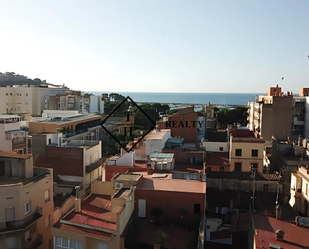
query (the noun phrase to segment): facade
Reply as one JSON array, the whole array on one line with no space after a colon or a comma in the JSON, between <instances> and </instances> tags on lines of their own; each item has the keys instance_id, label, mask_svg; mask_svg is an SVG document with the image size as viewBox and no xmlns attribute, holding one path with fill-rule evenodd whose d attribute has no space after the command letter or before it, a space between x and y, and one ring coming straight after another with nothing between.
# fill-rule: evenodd
<instances>
[{"instance_id":1,"label":"facade","mask_svg":"<svg viewBox=\"0 0 309 249\"><path fill-rule=\"evenodd\" d=\"M291 190L291 195L289 203L291 207L300 214L304 216L305 217L309 217L308 205L309 203L309 167L307 166L300 166L297 172L291 174L291 185L290 192Z\"/></svg>"},{"instance_id":2,"label":"facade","mask_svg":"<svg viewBox=\"0 0 309 249\"><path fill-rule=\"evenodd\" d=\"M103 169L102 168L103 160L101 157L101 141L80 141L62 142L62 133L57 133L51 134L37 134L32 136L32 151L34 159L34 165L38 167L45 167L53 169L55 181L57 184L57 191L55 190L55 195L66 193L67 195L71 194L75 186L81 186L88 194L90 191L90 185L92 180L99 178L102 174Z\"/></svg>"},{"instance_id":3,"label":"facade","mask_svg":"<svg viewBox=\"0 0 309 249\"><path fill-rule=\"evenodd\" d=\"M19 116L15 115L0 115L0 150L9 151L13 151L17 152L21 154L28 154L27 137L27 132L28 134L26 127L21 125L25 122L22 122Z\"/></svg>"},{"instance_id":4,"label":"facade","mask_svg":"<svg viewBox=\"0 0 309 249\"><path fill-rule=\"evenodd\" d=\"M46 169L33 167L33 160L31 155L22 155L12 152L0 151L0 194L1 198L0 211L0 248L8 248L25 249L36 248L40 249L51 248L52 244L51 229L53 222L53 211L54 207L53 198L53 174L51 169Z\"/></svg>"},{"instance_id":5,"label":"facade","mask_svg":"<svg viewBox=\"0 0 309 249\"><path fill-rule=\"evenodd\" d=\"M45 107L45 96L51 96L57 94L63 94L70 89L63 87L51 87L45 86L23 85L21 86L16 86L0 87L0 113L5 114L13 114L30 113L33 115L41 115Z\"/></svg>"},{"instance_id":6,"label":"facade","mask_svg":"<svg viewBox=\"0 0 309 249\"><path fill-rule=\"evenodd\" d=\"M107 189L99 186L92 187L92 194L82 202L77 189L76 191L75 208L70 212L59 220L52 228L52 234L54 237L54 248L69 248L86 249L90 248L99 249L124 249L124 238L123 234L134 209L134 188L122 188L111 194L107 193Z\"/></svg>"},{"instance_id":7,"label":"facade","mask_svg":"<svg viewBox=\"0 0 309 249\"><path fill-rule=\"evenodd\" d=\"M194 107L193 106L188 108L179 109L177 113L175 113L172 115L164 116L162 121L158 121L157 123L160 129L171 129L171 136L176 137L180 137L184 138L184 142L187 143L192 143L196 144L198 141L198 130L202 125L204 121L200 121L200 123L198 123L198 114L194 111Z\"/></svg>"},{"instance_id":8,"label":"facade","mask_svg":"<svg viewBox=\"0 0 309 249\"><path fill-rule=\"evenodd\" d=\"M237 127L233 126L230 136L230 150L229 154L230 160L230 171L245 172L250 171L252 166L257 169L257 172L262 173L263 171L264 149L265 143L264 139L256 138L252 132L248 130L238 130Z\"/></svg>"},{"instance_id":9,"label":"facade","mask_svg":"<svg viewBox=\"0 0 309 249\"><path fill-rule=\"evenodd\" d=\"M248 128L254 131L257 135L270 142L271 136L276 135L283 135L291 137L292 124L293 104L293 96L288 95L286 96L260 96L259 101L253 102L249 102L249 117Z\"/></svg>"}]
</instances>

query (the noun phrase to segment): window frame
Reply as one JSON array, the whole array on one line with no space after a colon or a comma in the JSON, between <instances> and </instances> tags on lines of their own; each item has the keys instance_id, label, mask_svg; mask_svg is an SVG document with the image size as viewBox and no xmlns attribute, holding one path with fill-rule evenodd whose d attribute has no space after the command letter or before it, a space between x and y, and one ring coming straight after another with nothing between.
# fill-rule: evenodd
<instances>
[{"instance_id":1,"label":"window frame","mask_svg":"<svg viewBox=\"0 0 309 249\"><path fill-rule=\"evenodd\" d=\"M234 172L242 172L242 162L234 162ZM236 171L236 164L239 164L240 166L240 171Z\"/></svg>"},{"instance_id":2,"label":"window frame","mask_svg":"<svg viewBox=\"0 0 309 249\"><path fill-rule=\"evenodd\" d=\"M25 216L29 214L30 212L31 214L31 200L29 200L25 202L24 205L24 214ZM27 204L29 204L29 209L27 212Z\"/></svg>"},{"instance_id":3,"label":"window frame","mask_svg":"<svg viewBox=\"0 0 309 249\"><path fill-rule=\"evenodd\" d=\"M237 156L241 157L242 155L242 149L235 149L235 156ZM240 152L240 155L236 155L239 154L236 152Z\"/></svg>"},{"instance_id":4,"label":"window frame","mask_svg":"<svg viewBox=\"0 0 309 249\"><path fill-rule=\"evenodd\" d=\"M48 189L44 191L44 199L45 203L49 202L50 200L50 189ZM46 198L46 191L48 194L48 198Z\"/></svg>"},{"instance_id":5,"label":"window frame","mask_svg":"<svg viewBox=\"0 0 309 249\"><path fill-rule=\"evenodd\" d=\"M251 152L251 156L254 157L258 157L258 153L259 155L258 150L259 149L252 149ZM256 152L256 156L255 153L254 152Z\"/></svg>"}]
</instances>

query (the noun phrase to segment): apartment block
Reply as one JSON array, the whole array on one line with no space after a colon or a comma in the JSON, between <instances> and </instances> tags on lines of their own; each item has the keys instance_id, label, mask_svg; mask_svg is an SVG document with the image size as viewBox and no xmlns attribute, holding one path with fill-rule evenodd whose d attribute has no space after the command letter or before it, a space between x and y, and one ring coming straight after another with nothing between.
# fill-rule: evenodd
<instances>
[{"instance_id":1,"label":"apartment block","mask_svg":"<svg viewBox=\"0 0 309 249\"><path fill-rule=\"evenodd\" d=\"M291 196L289 202L290 206L296 211L300 214L305 217L309 217L309 213L308 209L309 203L309 166L300 166L297 172L291 174L291 186L290 190Z\"/></svg>"},{"instance_id":2,"label":"apartment block","mask_svg":"<svg viewBox=\"0 0 309 249\"><path fill-rule=\"evenodd\" d=\"M28 154L27 137L27 133L28 133L25 125L25 122L22 122L20 117L16 115L0 115L0 150L9 151L13 151L17 152L21 154Z\"/></svg>"},{"instance_id":3,"label":"apartment block","mask_svg":"<svg viewBox=\"0 0 309 249\"><path fill-rule=\"evenodd\" d=\"M90 248L97 249L124 249L124 231L134 210L134 195L135 187L130 188L122 188L111 194L107 193L107 188L92 188L92 194L89 196L82 202L79 196L79 190L76 191L75 208L70 212L59 220L52 228L52 234L54 237L54 248L69 248L86 249Z\"/></svg>"},{"instance_id":4,"label":"apartment block","mask_svg":"<svg viewBox=\"0 0 309 249\"><path fill-rule=\"evenodd\" d=\"M47 134L37 134L32 136L32 140L33 144L32 151L34 159L34 165L38 167L43 167L52 168L54 173L54 179L57 185L57 191L53 194L57 195L57 194L61 195L65 193L70 196L75 186L79 186L88 193L90 192L90 187L91 181L101 176L103 171L102 167L103 161L101 157L101 141L79 141L63 142L62 133L49 133Z\"/></svg>"},{"instance_id":5,"label":"apartment block","mask_svg":"<svg viewBox=\"0 0 309 249\"><path fill-rule=\"evenodd\" d=\"M22 155L15 152L0 151L0 194L1 198L0 209L0 248L29 249L36 248L40 249L51 248L52 244L51 227L53 223L53 211L54 207L53 198L53 174L51 169L33 167L33 159L31 155Z\"/></svg>"},{"instance_id":6,"label":"apartment block","mask_svg":"<svg viewBox=\"0 0 309 249\"><path fill-rule=\"evenodd\" d=\"M63 94L70 89L63 87L49 87L46 85L39 86L29 85L31 86L25 85L20 86L16 86L0 87L0 114L13 114L30 113L33 115L41 115L45 107L45 96L49 96L57 94Z\"/></svg>"},{"instance_id":7,"label":"apartment block","mask_svg":"<svg viewBox=\"0 0 309 249\"><path fill-rule=\"evenodd\" d=\"M230 171L243 172L247 172L251 170L252 165L258 172L262 173L263 171L264 150L265 146L265 140L260 138L256 138L253 132L246 129L238 129L236 126L232 126L230 136L230 152L229 150Z\"/></svg>"}]
</instances>

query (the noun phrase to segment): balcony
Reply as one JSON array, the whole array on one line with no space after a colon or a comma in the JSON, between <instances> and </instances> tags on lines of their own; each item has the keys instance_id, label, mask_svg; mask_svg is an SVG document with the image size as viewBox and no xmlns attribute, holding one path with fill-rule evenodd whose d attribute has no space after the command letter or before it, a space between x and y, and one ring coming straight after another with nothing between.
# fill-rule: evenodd
<instances>
[{"instance_id":1,"label":"balcony","mask_svg":"<svg viewBox=\"0 0 309 249\"><path fill-rule=\"evenodd\" d=\"M17 138L13 138L12 143L12 144L14 148L19 147L26 147L26 137L15 137Z\"/></svg>"},{"instance_id":2,"label":"balcony","mask_svg":"<svg viewBox=\"0 0 309 249\"><path fill-rule=\"evenodd\" d=\"M22 249L34 249L38 248L42 243L43 245L43 242L42 235L37 235L36 237L32 238L30 239L32 240L28 240L23 243Z\"/></svg>"},{"instance_id":3,"label":"balcony","mask_svg":"<svg viewBox=\"0 0 309 249\"><path fill-rule=\"evenodd\" d=\"M0 225L0 234L6 233L8 232L25 230L26 229L39 219L41 216L42 218L42 208L39 208L31 214L24 218L24 219L7 222L1 222Z\"/></svg>"}]
</instances>

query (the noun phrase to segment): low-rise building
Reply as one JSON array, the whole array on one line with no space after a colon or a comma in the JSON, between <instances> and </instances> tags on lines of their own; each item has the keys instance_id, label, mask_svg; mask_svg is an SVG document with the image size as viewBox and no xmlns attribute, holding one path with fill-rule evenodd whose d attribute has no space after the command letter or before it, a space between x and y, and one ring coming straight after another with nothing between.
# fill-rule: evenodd
<instances>
[{"instance_id":1,"label":"low-rise building","mask_svg":"<svg viewBox=\"0 0 309 249\"><path fill-rule=\"evenodd\" d=\"M62 133L49 133L45 134L37 134L32 136L32 151L34 159L34 165L38 167L49 168L53 169L55 181L58 184L54 194L56 195L66 193L67 195L71 194L75 186L80 186L87 191L86 192L90 193L90 185L92 181L102 176L105 172L103 168L102 169L103 161L101 154L101 141L80 141L62 142Z\"/></svg>"},{"instance_id":2,"label":"low-rise building","mask_svg":"<svg viewBox=\"0 0 309 249\"><path fill-rule=\"evenodd\" d=\"M124 239L123 234L134 209L134 188L121 188L114 194L107 194L106 189L102 188L98 189L98 193L94 187L91 196L89 196L82 202L79 194L79 190L76 191L75 208L59 220L52 228L52 234L54 237L55 248L69 248L86 249L90 248L103 249L117 249L124 248Z\"/></svg>"},{"instance_id":3,"label":"low-rise building","mask_svg":"<svg viewBox=\"0 0 309 249\"><path fill-rule=\"evenodd\" d=\"M53 223L53 211L54 207L53 202L53 174L51 169L33 167L33 159L31 155L22 155L15 152L0 151L0 194L1 198L0 209L0 248L6 248L27 249L34 248L43 249L52 247L51 227Z\"/></svg>"},{"instance_id":4,"label":"low-rise building","mask_svg":"<svg viewBox=\"0 0 309 249\"><path fill-rule=\"evenodd\" d=\"M289 202L290 206L296 211L300 214L306 217L309 217L308 207L309 201L309 167L307 166L300 166L297 172L291 174L291 196Z\"/></svg>"},{"instance_id":5,"label":"low-rise building","mask_svg":"<svg viewBox=\"0 0 309 249\"><path fill-rule=\"evenodd\" d=\"M242 129L238 129L236 126L232 126L230 137L230 150L229 154L230 158L230 170L238 172L249 172L251 169L251 167L255 168L258 172L263 173L263 166L265 143L264 139L258 138L255 137L253 132L249 130Z\"/></svg>"},{"instance_id":6,"label":"low-rise building","mask_svg":"<svg viewBox=\"0 0 309 249\"><path fill-rule=\"evenodd\" d=\"M0 150L9 151L13 151L17 152L21 154L28 154L27 137L27 132L28 134L26 127L22 124L26 122L22 122L20 117L16 115L0 115Z\"/></svg>"}]
</instances>

